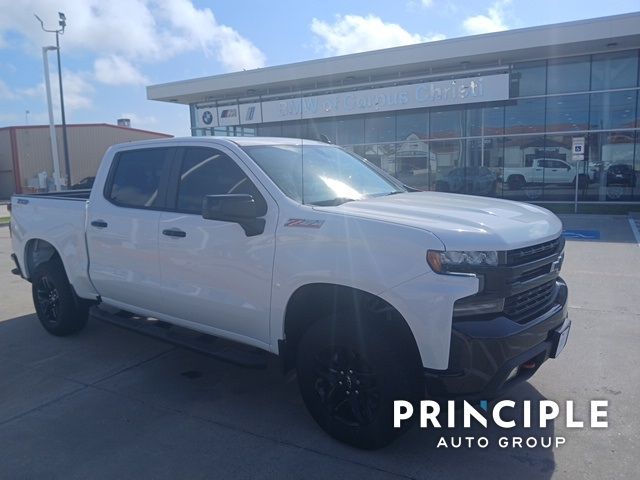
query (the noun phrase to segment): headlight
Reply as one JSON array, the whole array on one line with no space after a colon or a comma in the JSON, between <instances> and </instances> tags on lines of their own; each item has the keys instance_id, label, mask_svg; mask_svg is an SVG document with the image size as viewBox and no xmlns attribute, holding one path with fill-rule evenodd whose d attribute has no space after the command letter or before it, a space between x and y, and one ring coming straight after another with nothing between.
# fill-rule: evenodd
<instances>
[{"instance_id":1,"label":"headlight","mask_svg":"<svg viewBox=\"0 0 640 480\"><path fill-rule=\"evenodd\" d=\"M429 250L427 253L427 261L430 267L437 273L447 273L451 270L453 272L464 272L466 267L475 267L498 266L498 255L496 251L441 251Z\"/></svg>"}]
</instances>

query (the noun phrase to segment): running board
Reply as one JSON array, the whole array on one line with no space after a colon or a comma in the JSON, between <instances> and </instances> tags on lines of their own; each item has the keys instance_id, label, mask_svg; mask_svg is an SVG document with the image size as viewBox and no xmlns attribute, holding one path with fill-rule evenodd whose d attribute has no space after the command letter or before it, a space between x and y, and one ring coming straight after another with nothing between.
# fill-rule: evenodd
<instances>
[{"instance_id":1,"label":"running board","mask_svg":"<svg viewBox=\"0 0 640 480\"><path fill-rule=\"evenodd\" d=\"M224 339L192 330L155 319L135 315L128 312L120 311L116 313L110 313L94 305L90 310L90 316L98 320L187 349L239 366L254 369L264 369L267 365L267 353L257 348L246 346Z\"/></svg>"}]
</instances>

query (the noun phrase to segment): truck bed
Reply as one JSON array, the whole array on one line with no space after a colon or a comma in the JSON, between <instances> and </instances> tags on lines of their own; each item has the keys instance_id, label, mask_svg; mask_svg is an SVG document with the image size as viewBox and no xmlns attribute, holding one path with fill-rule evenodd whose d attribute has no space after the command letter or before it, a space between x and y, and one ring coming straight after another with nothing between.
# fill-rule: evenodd
<instances>
[{"instance_id":1,"label":"truck bed","mask_svg":"<svg viewBox=\"0 0 640 480\"><path fill-rule=\"evenodd\" d=\"M70 191L36 194L13 195L11 199L11 227L14 250L22 271L28 278L31 274L25 257L30 247L31 242L48 242L61 254L69 280L79 295L90 296L93 290L88 278L88 259L85 236L87 206L90 190L70 190Z\"/></svg>"}]
</instances>

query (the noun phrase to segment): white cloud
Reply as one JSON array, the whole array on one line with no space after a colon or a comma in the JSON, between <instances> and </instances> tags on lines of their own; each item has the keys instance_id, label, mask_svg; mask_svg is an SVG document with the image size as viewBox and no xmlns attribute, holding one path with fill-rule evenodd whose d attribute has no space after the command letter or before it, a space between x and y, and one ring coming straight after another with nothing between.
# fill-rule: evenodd
<instances>
[{"instance_id":1,"label":"white cloud","mask_svg":"<svg viewBox=\"0 0 640 480\"><path fill-rule=\"evenodd\" d=\"M65 109L70 111L77 110L92 108L92 95L95 89L88 80L89 75L85 73L78 73L64 70L63 75L64 99ZM44 80L36 85L28 88L19 89L18 92L22 97L39 97L46 102L46 92ZM57 77L53 71L50 79L51 83L52 102L56 110L60 107Z\"/></svg>"},{"instance_id":2,"label":"white cloud","mask_svg":"<svg viewBox=\"0 0 640 480\"><path fill-rule=\"evenodd\" d=\"M131 127L136 128L147 128L158 124L158 120L156 116L152 115L143 116L132 112L127 113L122 113L119 118L127 118L131 120Z\"/></svg>"},{"instance_id":3,"label":"white cloud","mask_svg":"<svg viewBox=\"0 0 640 480\"><path fill-rule=\"evenodd\" d=\"M433 5L433 0L421 0L421 4L425 7L429 7Z\"/></svg>"},{"instance_id":4,"label":"white cloud","mask_svg":"<svg viewBox=\"0 0 640 480\"><path fill-rule=\"evenodd\" d=\"M254 45L234 29L218 22L210 8L197 8L191 0L107 0L22 0L17 7L15 0L0 0L0 49L19 48L39 58L42 46L55 43L55 36L42 31L33 15L37 13L44 21L47 28L56 28L59 10L66 13L68 26L60 41L63 54L78 57L94 57L93 71L73 72L64 68L65 108L70 111L91 108L95 91L93 84L97 82L117 86L150 84L150 80L143 74L145 65L164 62L184 53L201 51L208 58L217 60L224 70L230 71L263 67L266 62L264 54ZM29 88L12 89L2 81L0 85L0 99L45 98L43 82ZM51 82L54 103L58 109L57 78L52 70Z\"/></svg>"},{"instance_id":5,"label":"white cloud","mask_svg":"<svg viewBox=\"0 0 640 480\"><path fill-rule=\"evenodd\" d=\"M266 62L262 52L249 41L232 28L218 23L211 9L194 7L192 0L59 0L55 2L48 0L22 0L18 9L14 0L0 0L0 49L7 44L7 32L17 32L27 38L30 51L38 52L41 45L53 42L53 35L42 32L33 16L34 11L46 22L49 29L56 26L58 10L66 13L68 26L66 33L61 39L62 48L67 51L87 52L105 56L115 55L129 61L138 60L148 62L164 61L183 53L200 49L217 58L226 70L235 70L262 67Z\"/></svg>"},{"instance_id":6,"label":"white cloud","mask_svg":"<svg viewBox=\"0 0 640 480\"><path fill-rule=\"evenodd\" d=\"M150 83L148 79L129 62L120 56L114 55L109 56L96 59L94 63L94 72L95 80L102 83L110 85L144 85Z\"/></svg>"},{"instance_id":7,"label":"white cloud","mask_svg":"<svg viewBox=\"0 0 640 480\"><path fill-rule=\"evenodd\" d=\"M332 24L313 18L311 25L311 31L321 39L323 52L328 55L340 55L431 41L441 40L446 37L441 34L435 34L428 36L410 33L398 24L384 22L378 17L374 15L361 16L355 15L336 15L336 21Z\"/></svg>"},{"instance_id":8,"label":"white cloud","mask_svg":"<svg viewBox=\"0 0 640 480\"><path fill-rule=\"evenodd\" d=\"M507 30L509 28L505 22L505 9L511 2L511 0L496 0L488 9L485 15L477 15L466 18L463 22L463 27L469 34L479 34L495 32Z\"/></svg>"},{"instance_id":9,"label":"white cloud","mask_svg":"<svg viewBox=\"0 0 640 480\"><path fill-rule=\"evenodd\" d=\"M171 50L180 51L199 47L209 55L213 53L220 62L228 68L232 70L250 69L262 67L267 63L264 54L248 40L232 28L218 23L210 9L199 10L188 0L166 0L158 4L159 14L170 22L175 33L167 42L167 47Z\"/></svg>"}]
</instances>

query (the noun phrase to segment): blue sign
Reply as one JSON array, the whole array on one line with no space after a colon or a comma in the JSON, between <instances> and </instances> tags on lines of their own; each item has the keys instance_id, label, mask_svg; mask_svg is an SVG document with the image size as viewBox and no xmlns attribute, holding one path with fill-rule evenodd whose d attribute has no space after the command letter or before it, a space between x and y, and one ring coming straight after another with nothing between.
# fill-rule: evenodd
<instances>
[{"instance_id":1,"label":"blue sign","mask_svg":"<svg viewBox=\"0 0 640 480\"><path fill-rule=\"evenodd\" d=\"M569 239L580 240L600 240L600 232L597 230L570 230L564 230L563 233L564 236Z\"/></svg>"}]
</instances>

